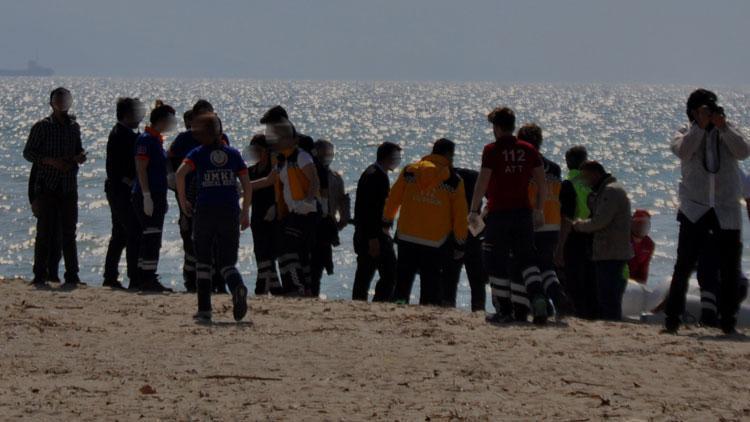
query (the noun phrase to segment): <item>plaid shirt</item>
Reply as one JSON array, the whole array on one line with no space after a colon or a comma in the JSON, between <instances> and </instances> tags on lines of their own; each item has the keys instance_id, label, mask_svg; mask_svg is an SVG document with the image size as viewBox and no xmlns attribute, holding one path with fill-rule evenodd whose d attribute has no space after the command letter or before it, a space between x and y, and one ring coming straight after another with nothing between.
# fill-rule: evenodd
<instances>
[{"instance_id":1,"label":"plaid shirt","mask_svg":"<svg viewBox=\"0 0 750 422\"><path fill-rule=\"evenodd\" d=\"M60 123L51 115L35 123L31 131L23 152L23 158L36 165L37 169L34 189L37 191L42 190L53 190L63 193L75 192L77 188L77 181L78 165L74 166L71 170L64 172L42 163L43 159L52 158L71 159L83 151L79 126L73 117L65 123Z\"/></svg>"}]
</instances>

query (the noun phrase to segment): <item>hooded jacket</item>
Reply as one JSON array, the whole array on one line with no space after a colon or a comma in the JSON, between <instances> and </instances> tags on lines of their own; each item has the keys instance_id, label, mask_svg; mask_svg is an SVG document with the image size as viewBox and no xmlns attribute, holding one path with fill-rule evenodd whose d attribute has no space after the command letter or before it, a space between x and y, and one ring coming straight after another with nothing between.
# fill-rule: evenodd
<instances>
[{"instance_id":1,"label":"hooded jacket","mask_svg":"<svg viewBox=\"0 0 750 422\"><path fill-rule=\"evenodd\" d=\"M386 224L391 224L400 210L397 232L397 240L433 247L441 247L451 234L461 246L466 240L468 228L468 212L463 181L458 175L445 157L433 154L405 167L394 184L386 201L383 218Z\"/></svg>"}]
</instances>

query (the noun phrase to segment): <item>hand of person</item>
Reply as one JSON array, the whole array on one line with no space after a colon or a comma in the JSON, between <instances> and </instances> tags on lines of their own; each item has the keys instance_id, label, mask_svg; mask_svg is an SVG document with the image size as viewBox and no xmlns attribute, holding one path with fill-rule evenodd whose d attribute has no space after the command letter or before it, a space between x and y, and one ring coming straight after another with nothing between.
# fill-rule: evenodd
<instances>
[{"instance_id":1,"label":"hand of person","mask_svg":"<svg viewBox=\"0 0 750 422\"><path fill-rule=\"evenodd\" d=\"M556 268L565 268L564 254L562 250L556 249L554 253L553 260L554 264Z\"/></svg>"},{"instance_id":2,"label":"hand of person","mask_svg":"<svg viewBox=\"0 0 750 422\"><path fill-rule=\"evenodd\" d=\"M706 129L709 125L711 123L712 113L706 105L702 107L698 108L694 115L696 122L701 129Z\"/></svg>"},{"instance_id":3,"label":"hand of person","mask_svg":"<svg viewBox=\"0 0 750 422\"><path fill-rule=\"evenodd\" d=\"M276 207L275 205L270 207L269 208L264 217L264 221L269 222L274 221L276 217Z\"/></svg>"},{"instance_id":4,"label":"hand of person","mask_svg":"<svg viewBox=\"0 0 750 422\"><path fill-rule=\"evenodd\" d=\"M87 153L84 151L82 151L82 152L74 156L73 159L77 164L82 164L86 161L87 157Z\"/></svg>"},{"instance_id":5,"label":"hand of person","mask_svg":"<svg viewBox=\"0 0 750 422\"><path fill-rule=\"evenodd\" d=\"M151 217L153 214L154 209L154 205L150 192L144 192L143 195L143 210L145 215Z\"/></svg>"},{"instance_id":6,"label":"hand of person","mask_svg":"<svg viewBox=\"0 0 750 422\"><path fill-rule=\"evenodd\" d=\"M375 238L374 239L370 239L368 243L368 253L372 258L376 258L380 256L380 244L379 239Z\"/></svg>"},{"instance_id":7,"label":"hand of person","mask_svg":"<svg viewBox=\"0 0 750 422\"><path fill-rule=\"evenodd\" d=\"M171 172L167 174L167 183L168 189L172 190L176 190L176 174L172 172Z\"/></svg>"},{"instance_id":8,"label":"hand of person","mask_svg":"<svg viewBox=\"0 0 750 422\"><path fill-rule=\"evenodd\" d=\"M544 218L545 220L544 212L541 210L535 210L533 213L533 221L534 229L538 229L544 225Z\"/></svg>"},{"instance_id":9,"label":"hand of person","mask_svg":"<svg viewBox=\"0 0 750 422\"><path fill-rule=\"evenodd\" d=\"M189 201L185 200L180 201L180 206L182 209L183 213L189 217L193 217L193 209L192 205Z\"/></svg>"},{"instance_id":10,"label":"hand of person","mask_svg":"<svg viewBox=\"0 0 750 422\"><path fill-rule=\"evenodd\" d=\"M39 216L39 200L34 200L31 204L31 208L33 216L38 218Z\"/></svg>"},{"instance_id":11,"label":"hand of person","mask_svg":"<svg viewBox=\"0 0 750 422\"><path fill-rule=\"evenodd\" d=\"M479 213L475 212L471 212L469 215L469 220L468 218L469 225L474 226L478 226L479 224L480 217Z\"/></svg>"},{"instance_id":12,"label":"hand of person","mask_svg":"<svg viewBox=\"0 0 750 422\"><path fill-rule=\"evenodd\" d=\"M247 210L243 210L242 213L240 221L240 225L241 231L243 231L250 227L250 220L249 211Z\"/></svg>"},{"instance_id":13,"label":"hand of person","mask_svg":"<svg viewBox=\"0 0 750 422\"><path fill-rule=\"evenodd\" d=\"M711 123L719 129L725 129L727 125L727 123L725 115L718 113L713 113L711 117Z\"/></svg>"}]
</instances>

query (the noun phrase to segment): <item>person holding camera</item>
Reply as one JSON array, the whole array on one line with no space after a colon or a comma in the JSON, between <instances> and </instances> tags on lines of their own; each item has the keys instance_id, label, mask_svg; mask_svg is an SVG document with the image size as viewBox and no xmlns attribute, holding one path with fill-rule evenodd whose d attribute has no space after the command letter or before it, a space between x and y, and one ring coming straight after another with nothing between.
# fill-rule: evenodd
<instances>
[{"instance_id":1,"label":"person holding camera","mask_svg":"<svg viewBox=\"0 0 750 422\"><path fill-rule=\"evenodd\" d=\"M740 204L742 193L738 162L750 156L750 144L740 132L728 122L723 109L719 107L716 94L704 89L698 89L689 96L687 103L687 114L690 124L678 131L672 139L671 149L681 162L681 181L679 187L679 209L677 219L680 224L676 264L666 302L665 333L676 333L680 324L680 318L684 311L689 278L701 254L714 253L719 264L720 284L715 291L720 328L728 334L735 332L738 303L735 299L739 292L738 264L741 257L741 230L742 212Z\"/></svg>"}]
</instances>

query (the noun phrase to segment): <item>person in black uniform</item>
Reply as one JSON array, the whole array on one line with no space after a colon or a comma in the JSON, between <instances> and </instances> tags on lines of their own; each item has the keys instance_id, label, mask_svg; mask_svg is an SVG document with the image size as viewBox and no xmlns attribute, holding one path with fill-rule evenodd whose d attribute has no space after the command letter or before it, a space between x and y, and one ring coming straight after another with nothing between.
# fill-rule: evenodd
<instances>
[{"instance_id":1,"label":"person in black uniform","mask_svg":"<svg viewBox=\"0 0 750 422\"><path fill-rule=\"evenodd\" d=\"M251 140L249 148L250 162L255 162L248 168L249 176L253 190L253 200L251 218L251 228L253 239L254 253L258 269L255 291L256 295L280 292L281 286L277 269L275 240L278 235L278 225L276 217L274 182L276 177L271 160L270 149L264 134L256 134Z\"/></svg>"},{"instance_id":2,"label":"person in black uniform","mask_svg":"<svg viewBox=\"0 0 750 422\"><path fill-rule=\"evenodd\" d=\"M132 186L136 176L134 160L128 159L134 153L136 140L138 136L137 130L145 115L144 105L136 98L118 98L116 106L116 114L117 122L110 132L107 144L106 167L107 178L105 182L105 191L111 212L112 229L105 260L103 286L118 289L124 288L119 280L118 266L123 250L126 250L127 272L128 279L132 282L137 275L138 249L140 241L140 232L137 217L130 201Z\"/></svg>"},{"instance_id":3,"label":"person in black uniform","mask_svg":"<svg viewBox=\"0 0 750 422\"><path fill-rule=\"evenodd\" d=\"M353 243L357 259L357 266L353 290L353 300L367 301L370 285L376 270L379 272L380 278L375 289L374 301L391 301L395 285L396 259L392 240L385 234L382 216L386 200L390 191L390 181L387 173L398 168L401 162L401 147L391 142L384 142L378 147L376 162L368 167L361 176L358 182L355 204L355 227Z\"/></svg>"},{"instance_id":4,"label":"person in black uniform","mask_svg":"<svg viewBox=\"0 0 750 422\"><path fill-rule=\"evenodd\" d=\"M480 312L485 310L486 294L486 285L488 281L488 277L482 262L482 243L481 234L474 236L470 231L465 246L464 257L452 257L443 261L443 285L442 289L444 306L456 307L457 288L460 280L461 269L465 266L471 292L471 306L472 312ZM464 182L467 204L471 202L478 175L478 171L462 168L455 169Z\"/></svg>"}]
</instances>

